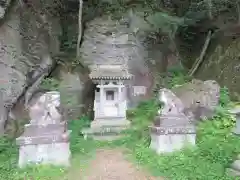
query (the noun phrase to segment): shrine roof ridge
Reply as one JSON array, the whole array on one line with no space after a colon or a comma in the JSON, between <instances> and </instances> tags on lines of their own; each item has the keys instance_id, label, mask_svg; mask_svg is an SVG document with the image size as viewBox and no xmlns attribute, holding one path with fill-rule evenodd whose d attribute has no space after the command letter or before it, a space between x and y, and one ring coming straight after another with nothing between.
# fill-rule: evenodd
<instances>
[{"instance_id":1,"label":"shrine roof ridge","mask_svg":"<svg viewBox=\"0 0 240 180\"><path fill-rule=\"evenodd\" d=\"M91 69L90 78L93 79L126 79L130 79L134 76L128 72L128 69L126 65L120 65L122 64L117 65L113 64L115 65L109 64L111 65L95 65L90 68Z\"/></svg>"}]
</instances>

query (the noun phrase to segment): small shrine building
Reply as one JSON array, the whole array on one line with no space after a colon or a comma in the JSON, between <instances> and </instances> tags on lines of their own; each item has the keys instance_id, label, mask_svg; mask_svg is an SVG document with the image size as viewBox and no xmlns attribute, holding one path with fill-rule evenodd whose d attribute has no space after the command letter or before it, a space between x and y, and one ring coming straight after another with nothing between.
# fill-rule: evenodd
<instances>
[{"instance_id":1,"label":"small shrine building","mask_svg":"<svg viewBox=\"0 0 240 180\"><path fill-rule=\"evenodd\" d=\"M106 125L112 125L129 124L126 118L127 102L126 83L132 79L132 75L128 71L126 67L122 65L97 65L91 70L90 77L94 84L96 84L95 96L94 105L94 120L92 124L98 124L102 122Z\"/></svg>"}]
</instances>

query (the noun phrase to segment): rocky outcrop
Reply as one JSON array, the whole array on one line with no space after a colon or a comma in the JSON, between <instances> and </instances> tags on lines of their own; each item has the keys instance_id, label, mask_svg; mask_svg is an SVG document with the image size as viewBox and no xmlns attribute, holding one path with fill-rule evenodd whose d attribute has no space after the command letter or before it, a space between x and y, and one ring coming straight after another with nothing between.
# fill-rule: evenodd
<instances>
[{"instance_id":1,"label":"rocky outcrop","mask_svg":"<svg viewBox=\"0 0 240 180\"><path fill-rule=\"evenodd\" d=\"M211 118L214 114L215 113L215 109L218 105L219 104L220 92L220 87L216 81L210 80L204 81L198 80L194 80L192 81L172 89L173 93L180 99L183 105L185 114L190 117L190 119L194 120L198 120L207 118Z\"/></svg>"},{"instance_id":2,"label":"rocky outcrop","mask_svg":"<svg viewBox=\"0 0 240 180\"><path fill-rule=\"evenodd\" d=\"M11 0L1 0L0 3L0 19L1 19L5 16L7 8L9 7Z\"/></svg>"},{"instance_id":3,"label":"rocky outcrop","mask_svg":"<svg viewBox=\"0 0 240 180\"><path fill-rule=\"evenodd\" d=\"M212 44L216 44L218 45L214 47L210 47L209 52L209 53L204 61L204 62L198 71L196 75L197 78L205 80L208 79L213 79L217 81L221 86L227 86L230 91L231 96L233 100L240 100L240 86L238 82L240 81L240 59L239 61L240 53L239 49L240 45L240 38L233 40L232 37L224 37L221 33L222 38L218 36L216 39L214 39Z\"/></svg>"},{"instance_id":4,"label":"rocky outcrop","mask_svg":"<svg viewBox=\"0 0 240 180\"><path fill-rule=\"evenodd\" d=\"M130 101L128 106L133 106L137 104L138 100L142 99L150 95L153 80L151 72L148 65L148 53L146 49L136 36L130 31L129 24L127 18L119 20L115 20L107 16L102 16L104 17L97 18L88 23L85 30L82 44L81 49L81 56L84 63L88 65L97 64L126 64L128 67L130 73L134 75L134 79L131 85L136 86L145 86L148 92L140 97L132 96L134 90L129 88L128 94Z\"/></svg>"},{"instance_id":5,"label":"rocky outcrop","mask_svg":"<svg viewBox=\"0 0 240 180\"><path fill-rule=\"evenodd\" d=\"M240 155L238 155L236 160L231 164L229 168L226 169L226 173L231 176L237 178L235 177L240 177Z\"/></svg>"},{"instance_id":6,"label":"rocky outcrop","mask_svg":"<svg viewBox=\"0 0 240 180\"><path fill-rule=\"evenodd\" d=\"M29 89L27 99L30 99L33 90L29 87L35 87L42 81L40 80L49 73L54 64L53 56L59 52L59 44L58 37L61 33L61 29L58 17L54 13L47 13L52 9L57 8L53 6L53 1L48 1L44 4L41 4L37 1L33 1L31 6L24 4L19 4L20 0L10 7L7 14L5 14L4 22L0 27L0 47L1 45L0 54L0 73L1 89L4 97L3 101L5 107L2 107L6 115L17 101L21 95L25 94L25 90ZM3 128L6 120L6 116L2 116L0 122L0 132L3 132Z\"/></svg>"}]
</instances>

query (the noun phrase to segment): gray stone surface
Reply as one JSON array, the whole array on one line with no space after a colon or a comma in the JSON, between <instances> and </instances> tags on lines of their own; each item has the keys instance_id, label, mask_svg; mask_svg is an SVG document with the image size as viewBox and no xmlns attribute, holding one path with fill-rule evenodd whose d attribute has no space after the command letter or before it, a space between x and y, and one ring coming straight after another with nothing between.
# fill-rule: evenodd
<instances>
[{"instance_id":1,"label":"gray stone surface","mask_svg":"<svg viewBox=\"0 0 240 180\"><path fill-rule=\"evenodd\" d=\"M70 145L67 141L63 143L41 144L38 144L21 146L19 152L19 167L21 168L25 166L27 164L32 164L30 163L37 164L50 164L58 166L70 166L70 163L69 158L71 154L70 149Z\"/></svg>"},{"instance_id":2,"label":"gray stone surface","mask_svg":"<svg viewBox=\"0 0 240 180\"><path fill-rule=\"evenodd\" d=\"M240 160L240 154L237 155L237 160Z\"/></svg>"},{"instance_id":3,"label":"gray stone surface","mask_svg":"<svg viewBox=\"0 0 240 180\"><path fill-rule=\"evenodd\" d=\"M154 149L158 154L163 153L169 153L183 149L185 147L191 146L195 145L195 142L196 134L189 134L185 133L181 134L171 134L157 135L152 133L151 136L151 141L150 148Z\"/></svg>"},{"instance_id":4,"label":"gray stone surface","mask_svg":"<svg viewBox=\"0 0 240 180\"><path fill-rule=\"evenodd\" d=\"M95 120L91 122L91 127L86 129L83 129L82 132L84 135L84 136L86 140L89 136L90 137L96 140L114 140L120 138L122 134L123 130L124 130L130 127L130 121L120 118L111 118L107 119L101 119Z\"/></svg>"},{"instance_id":5,"label":"gray stone surface","mask_svg":"<svg viewBox=\"0 0 240 180\"><path fill-rule=\"evenodd\" d=\"M240 177L240 172L230 168L227 168L226 170L226 174L227 174L232 177Z\"/></svg>"},{"instance_id":6,"label":"gray stone surface","mask_svg":"<svg viewBox=\"0 0 240 180\"><path fill-rule=\"evenodd\" d=\"M231 168L237 171L240 171L240 160L236 160L231 164Z\"/></svg>"},{"instance_id":7,"label":"gray stone surface","mask_svg":"<svg viewBox=\"0 0 240 180\"><path fill-rule=\"evenodd\" d=\"M86 64L90 66L94 64L103 64L107 65L112 64L127 64L129 71L134 77L129 83L128 88L127 95L129 100L128 107L135 107L139 101L149 97L152 91L153 82L153 78L149 67L147 62L148 58L146 57L148 54L145 47L141 43L138 38L134 36L135 35L129 31L131 31L128 25L128 18L124 18L120 21L112 19L110 16L103 16L94 19L86 24L82 45L80 50L82 59ZM145 86L147 90L144 95L134 95L134 91L133 86Z\"/></svg>"},{"instance_id":8,"label":"gray stone surface","mask_svg":"<svg viewBox=\"0 0 240 180\"><path fill-rule=\"evenodd\" d=\"M240 155L238 155L235 161L231 164L229 168L226 168L226 172L229 176L236 177L240 177Z\"/></svg>"},{"instance_id":9,"label":"gray stone surface","mask_svg":"<svg viewBox=\"0 0 240 180\"><path fill-rule=\"evenodd\" d=\"M1 0L0 5L0 19L4 18L5 14L5 13L7 10L7 9L9 6L11 2L11 0Z\"/></svg>"},{"instance_id":10,"label":"gray stone surface","mask_svg":"<svg viewBox=\"0 0 240 180\"><path fill-rule=\"evenodd\" d=\"M161 89L159 93L159 101L164 102L163 108L159 111L158 115L155 119L153 126L150 126L151 142L150 147L158 153L164 153L173 152L181 149L187 146L194 146L196 137L196 129L191 120L184 112L185 107L179 98L174 95L170 90L166 89Z\"/></svg>"},{"instance_id":11,"label":"gray stone surface","mask_svg":"<svg viewBox=\"0 0 240 180\"><path fill-rule=\"evenodd\" d=\"M211 118L215 113L215 109L218 105L219 103L220 91L220 87L217 82L212 80L204 81L194 79L192 81L177 87L173 88L172 91L175 95L177 97L180 99L184 106L184 114L185 114L193 121L204 120L202 119Z\"/></svg>"},{"instance_id":12,"label":"gray stone surface","mask_svg":"<svg viewBox=\"0 0 240 180\"><path fill-rule=\"evenodd\" d=\"M164 125L160 123L160 126L150 126L151 142L150 147L158 153L174 152L175 151L180 150L185 147L188 146L193 146L195 145L196 133L196 129L194 125L188 124L187 126L187 123L181 125L180 123L176 123L174 122L178 120L178 118L169 118L169 119L165 117L165 120L169 122L164 124ZM162 121L160 116L158 120Z\"/></svg>"},{"instance_id":13,"label":"gray stone surface","mask_svg":"<svg viewBox=\"0 0 240 180\"><path fill-rule=\"evenodd\" d=\"M85 85L80 76L75 72L76 73L72 73L61 71L61 74L60 79L61 77L60 88L61 106L65 109L66 113L67 113L65 118L70 119L74 119L79 118L82 113L84 105L83 98L87 98L88 97L83 97L83 91L85 87Z\"/></svg>"},{"instance_id":14,"label":"gray stone surface","mask_svg":"<svg viewBox=\"0 0 240 180\"><path fill-rule=\"evenodd\" d=\"M236 107L234 108L229 110L230 114L232 114L236 119L236 127L233 128L233 133L236 135L240 135L240 107Z\"/></svg>"},{"instance_id":15,"label":"gray stone surface","mask_svg":"<svg viewBox=\"0 0 240 180\"><path fill-rule=\"evenodd\" d=\"M19 97L23 95L28 91L26 100L31 99L32 94L35 89L30 90L33 84L38 85L43 77L48 75L49 72L54 65L55 60L53 58L59 51L59 35L61 35L61 28L58 17L52 16L49 12L56 8L53 5L53 1L47 1L39 3L41 1L31 1L33 7L28 7L21 1L11 1L11 5L9 5L10 0L1 1L6 5L0 5L0 18L5 17L2 20L0 27L0 75L1 87L3 90L4 104L6 109L3 109L7 117L11 108L15 105L19 98ZM5 122L0 122L0 125L5 124ZM46 12L46 7L48 7L48 12ZM8 5L12 7L7 9Z\"/></svg>"},{"instance_id":16,"label":"gray stone surface","mask_svg":"<svg viewBox=\"0 0 240 180\"><path fill-rule=\"evenodd\" d=\"M29 164L49 164L65 166L69 166L71 153L69 148L69 140L70 132L66 128L66 122L64 122L61 115L56 108L60 106L60 93L55 91L51 91L46 93L39 97L38 101L30 107L30 115L31 119L30 124L25 125L25 129L24 133L20 137L16 139L17 144L20 146L19 151L19 167L23 167Z\"/></svg>"}]
</instances>

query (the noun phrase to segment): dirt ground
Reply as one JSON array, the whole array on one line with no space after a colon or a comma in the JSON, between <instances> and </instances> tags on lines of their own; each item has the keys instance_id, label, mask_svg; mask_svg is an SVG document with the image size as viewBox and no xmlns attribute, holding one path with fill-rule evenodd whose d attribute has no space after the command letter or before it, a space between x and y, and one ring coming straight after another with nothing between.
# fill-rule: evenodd
<instances>
[{"instance_id":1,"label":"dirt ground","mask_svg":"<svg viewBox=\"0 0 240 180\"><path fill-rule=\"evenodd\" d=\"M102 150L98 150L96 156L90 163L90 165L85 174L84 177L81 177L80 180L163 180L163 178L160 178L152 177L148 174L142 170L141 170L125 159L124 155L122 150L110 149L108 150L104 149Z\"/></svg>"}]
</instances>

